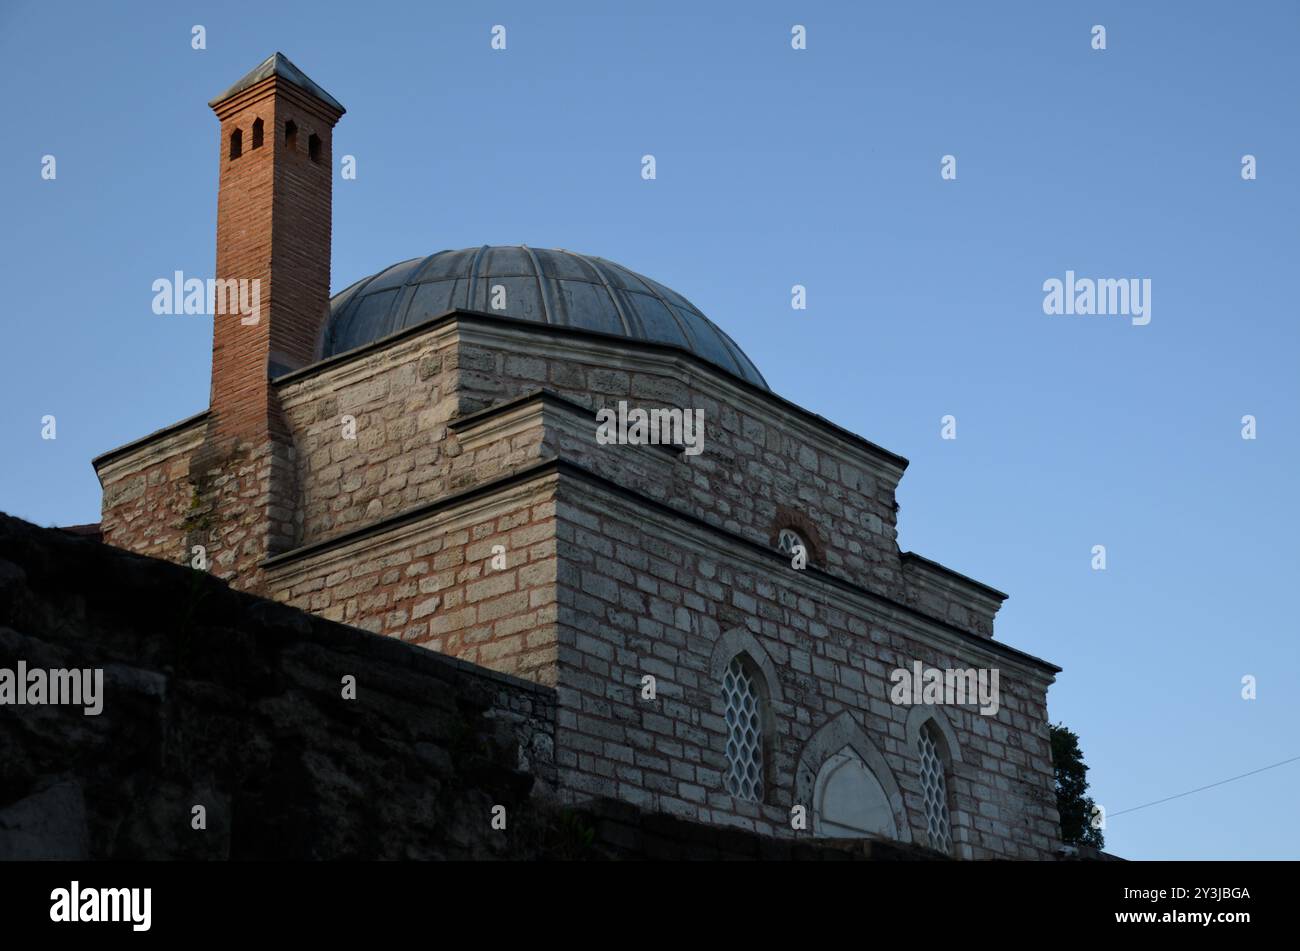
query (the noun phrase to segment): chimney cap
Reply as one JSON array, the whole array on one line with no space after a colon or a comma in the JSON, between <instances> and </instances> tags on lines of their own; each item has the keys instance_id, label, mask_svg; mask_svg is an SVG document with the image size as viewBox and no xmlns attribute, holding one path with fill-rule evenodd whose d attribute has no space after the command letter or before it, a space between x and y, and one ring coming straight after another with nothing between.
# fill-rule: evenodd
<instances>
[{"instance_id":1,"label":"chimney cap","mask_svg":"<svg viewBox=\"0 0 1300 951\"><path fill-rule=\"evenodd\" d=\"M273 76L277 76L307 92L342 114L345 110L342 105L306 75L282 53L277 51L266 59L237 82L215 98L209 101L209 106L215 108L221 103L256 84Z\"/></svg>"}]
</instances>

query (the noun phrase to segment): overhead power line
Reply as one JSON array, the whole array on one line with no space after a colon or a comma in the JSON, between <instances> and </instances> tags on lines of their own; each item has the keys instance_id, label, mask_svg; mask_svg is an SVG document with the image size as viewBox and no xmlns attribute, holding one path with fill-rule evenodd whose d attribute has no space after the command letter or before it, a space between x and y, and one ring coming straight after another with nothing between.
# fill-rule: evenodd
<instances>
[{"instance_id":1,"label":"overhead power line","mask_svg":"<svg viewBox=\"0 0 1300 951\"><path fill-rule=\"evenodd\" d=\"M1108 818L1140 810L1228 783L1300 760L1300 755L1282 761L1213 783L1135 807L1108 814Z\"/></svg>"}]
</instances>

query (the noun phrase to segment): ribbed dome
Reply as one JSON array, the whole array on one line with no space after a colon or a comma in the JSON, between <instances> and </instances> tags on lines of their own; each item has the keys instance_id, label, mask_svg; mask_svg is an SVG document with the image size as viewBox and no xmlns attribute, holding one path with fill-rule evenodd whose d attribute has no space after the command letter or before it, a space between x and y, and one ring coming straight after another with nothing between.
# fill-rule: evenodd
<instances>
[{"instance_id":1,"label":"ribbed dome","mask_svg":"<svg viewBox=\"0 0 1300 951\"><path fill-rule=\"evenodd\" d=\"M734 375L767 389L762 376L737 345L685 298L661 284L607 260L560 250L534 249L523 246L485 246L481 248L439 252L428 257L404 261L354 284L332 298L323 356L340 354L453 309L477 310L525 320L606 333L679 347ZM492 286L504 286L506 307L498 312L492 307Z\"/></svg>"}]
</instances>

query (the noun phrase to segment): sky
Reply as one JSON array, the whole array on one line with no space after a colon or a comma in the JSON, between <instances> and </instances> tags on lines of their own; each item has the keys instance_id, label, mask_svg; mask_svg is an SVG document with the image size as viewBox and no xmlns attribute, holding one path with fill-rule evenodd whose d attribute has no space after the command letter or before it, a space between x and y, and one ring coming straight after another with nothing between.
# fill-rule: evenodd
<instances>
[{"instance_id":1,"label":"sky","mask_svg":"<svg viewBox=\"0 0 1300 951\"><path fill-rule=\"evenodd\" d=\"M90 458L207 408L212 318L154 315L152 281L213 273L219 124L205 103L277 49L348 107L334 134L334 157L355 156L356 180L334 179L333 289L399 261L448 248L519 243L599 254L675 288L730 333L781 395L911 460L900 488L899 544L1009 593L995 637L1064 668L1049 693L1049 716L1079 733L1094 798L1107 809L1106 850L1133 859L1300 859L1299 761L1141 810L1134 808L1300 755L1300 650L1297 646L1297 268L1300 210L1300 5L1294 2L698 3L198 3L56 4L0 1L0 87L7 107L0 165L0 273L8 298L0 356L0 509L47 526L98 521L100 492ZM1150 319L1044 314L1045 281L1077 277L1150 280ZM491 49L492 26L506 27L506 49ZM793 285L806 287L807 309L791 307ZM806 49L792 49L793 25L806 27ZM44 416L55 416L57 439L42 439ZM1241 438L1245 415L1256 418L1256 439ZM645 154L655 156L656 178L641 178ZM192 49L193 26L204 26L206 49ZM1244 155L1255 156L1256 178L1242 178ZM955 418L956 439L942 439L943 417ZM1106 49L1094 49L1093 26L1105 26Z\"/></svg>"}]
</instances>

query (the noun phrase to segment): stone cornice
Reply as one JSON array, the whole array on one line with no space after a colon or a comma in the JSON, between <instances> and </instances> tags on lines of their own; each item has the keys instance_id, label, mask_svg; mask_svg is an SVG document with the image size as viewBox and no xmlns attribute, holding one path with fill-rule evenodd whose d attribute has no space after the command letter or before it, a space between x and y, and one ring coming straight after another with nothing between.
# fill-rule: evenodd
<instances>
[{"instance_id":1,"label":"stone cornice","mask_svg":"<svg viewBox=\"0 0 1300 951\"><path fill-rule=\"evenodd\" d=\"M987 636L992 636L992 627L996 615L1008 595L945 566L912 552L902 552L900 558L904 580L911 592L920 593L928 591L944 599L953 599L964 608L983 615L990 628Z\"/></svg>"},{"instance_id":2,"label":"stone cornice","mask_svg":"<svg viewBox=\"0 0 1300 951\"><path fill-rule=\"evenodd\" d=\"M92 459L91 463L102 482L107 477L117 474L115 470L119 468L116 464L145 450L150 450L162 457L173 454L183 442L190 429L199 430L209 416L209 409L179 421L133 441L103 453ZM163 444L158 446L153 446L154 442Z\"/></svg>"},{"instance_id":3,"label":"stone cornice","mask_svg":"<svg viewBox=\"0 0 1300 951\"><path fill-rule=\"evenodd\" d=\"M905 567L909 567L927 576L946 589L959 591L969 597L978 599L994 610L1009 597L1007 594L914 552L908 551L900 554Z\"/></svg>"}]
</instances>

